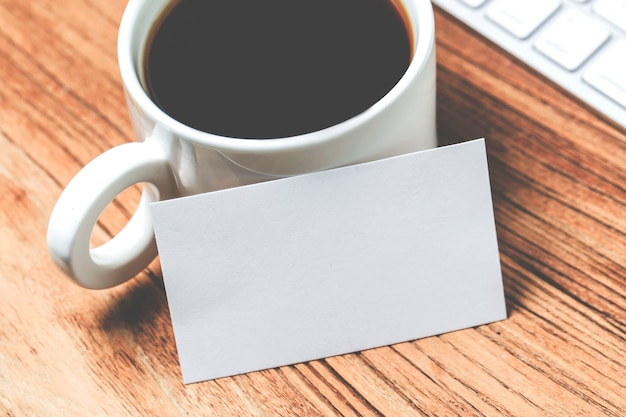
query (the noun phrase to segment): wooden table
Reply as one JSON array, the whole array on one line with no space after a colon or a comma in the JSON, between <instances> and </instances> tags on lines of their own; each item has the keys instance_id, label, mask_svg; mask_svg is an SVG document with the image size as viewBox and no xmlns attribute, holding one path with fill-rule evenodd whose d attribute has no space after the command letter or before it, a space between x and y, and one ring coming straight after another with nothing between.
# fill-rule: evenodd
<instances>
[{"instance_id":1,"label":"wooden table","mask_svg":"<svg viewBox=\"0 0 626 417\"><path fill-rule=\"evenodd\" d=\"M501 322L383 348L187 386L182 383L165 293L157 262L131 282L107 291L88 291L70 283L49 259L45 242L48 217L61 190L86 162L110 147L132 140L116 59L116 35L125 0L0 0L0 401L0 414L8 416L358 415L509 416L625 416L626 407L626 134L440 11L436 11L438 59L438 118L441 145L486 136L509 319ZM139 191L132 188L106 210L93 237L99 243L120 229L134 209Z\"/></svg>"}]
</instances>

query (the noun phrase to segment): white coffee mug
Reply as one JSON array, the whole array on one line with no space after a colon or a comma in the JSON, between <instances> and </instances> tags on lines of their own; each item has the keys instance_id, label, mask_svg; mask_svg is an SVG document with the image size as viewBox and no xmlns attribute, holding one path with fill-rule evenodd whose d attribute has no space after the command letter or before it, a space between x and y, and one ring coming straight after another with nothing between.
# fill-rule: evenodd
<instances>
[{"instance_id":1,"label":"white coffee mug","mask_svg":"<svg viewBox=\"0 0 626 417\"><path fill-rule=\"evenodd\" d=\"M141 81L143 51L151 28L171 0L130 0L122 18L118 41L119 64L134 132L138 142L124 144L108 150L86 165L66 187L53 210L49 223L47 241L52 260L75 282L87 288L100 289L112 287L132 278L147 266L157 255L149 204L158 200L190 195L358 163L431 148L437 145L435 118L436 102L436 84L434 18L430 0L399 0L409 18L414 48L412 60L405 74L390 92L364 112L346 121L315 132L284 138L256 140L223 137L197 130L175 120L162 111L148 96ZM118 194L136 183L145 183L139 207L125 228L105 245L90 249L91 233L101 213Z\"/></svg>"}]
</instances>

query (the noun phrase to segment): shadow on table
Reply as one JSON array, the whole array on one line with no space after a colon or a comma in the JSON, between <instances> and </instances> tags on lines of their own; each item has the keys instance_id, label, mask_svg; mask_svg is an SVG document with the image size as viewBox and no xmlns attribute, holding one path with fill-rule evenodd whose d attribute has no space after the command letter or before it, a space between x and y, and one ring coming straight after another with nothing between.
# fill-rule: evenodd
<instances>
[{"instance_id":1,"label":"shadow on table","mask_svg":"<svg viewBox=\"0 0 626 417\"><path fill-rule=\"evenodd\" d=\"M129 282L122 285L119 292L106 309L101 312L99 319L101 329L107 333L113 333L125 331L131 332L137 339L148 343L165 338L173 342L173 335L170 316L160 268L157 261L146 270Z\"/></svg>"}]
</instances>

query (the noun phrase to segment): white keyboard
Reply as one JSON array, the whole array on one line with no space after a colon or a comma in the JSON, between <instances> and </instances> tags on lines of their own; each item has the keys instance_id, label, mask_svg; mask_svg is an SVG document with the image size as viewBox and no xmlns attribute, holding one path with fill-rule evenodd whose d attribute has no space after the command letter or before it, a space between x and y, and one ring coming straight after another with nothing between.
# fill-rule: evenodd
<instances>
[{"instance_id":1,"label":"white keyboard","mask_svg":"<svg viewBox=\"0 0 626 417\"><path fill-rule=\"evenodd\" d=\"M432 0L432 2L509 52L626 129L626 0Z\"/></svg>"}]
</instances>

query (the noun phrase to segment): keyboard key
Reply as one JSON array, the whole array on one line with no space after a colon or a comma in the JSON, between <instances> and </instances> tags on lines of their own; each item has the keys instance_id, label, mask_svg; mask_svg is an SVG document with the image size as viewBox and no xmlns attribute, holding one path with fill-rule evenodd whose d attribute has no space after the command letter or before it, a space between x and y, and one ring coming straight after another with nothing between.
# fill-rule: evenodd
<instances>
[{"instance_id":1,"label":"keyboard key","mask_svg":"<svg viewBox=\"0 0 626 417\"><path fill-rule=\"evenodd\" d=\"M626 109L626 40L620 40L609 47L596 61L592 62L583 76L584 81L614 100Z\"/></svg>"},{"instance_id":2,"label":"keyboard key","mask_svg":"<svg viewBox=\"0 0 626 417\"><path fill-rule=\"evenodd\" d=\"M486 16L491 20L515 36L521 39L525 39L532 33L561 6L561 0L495 0L487 9Z\"/></svg>"},{"instance_id":3,"label":"keyboard key","mask_svg":"<svg viewBox=\"0 0 626 417\"><path fill-rule=\"evenodd\" d=\"M624 19L626 0L486 0L475 8L470 4L481 0L431 0L436 4L519 59L615 122L626 129L626 31ZM608 39L604 39L603 30L597 31L591 30L594 36L582 35L590 29L581 26L572 29L575 23L557 23L553 28L553 22L559 22L559 16L571 9L577 10L603 26L609 33ZM573 22L578 22L575 16Z\"/></svg>"},{"instance_id":4,"label":"keyboard key","mask_svg":"<svg viewBox=\"0 0 626 417\"><path fill-rule=\"evenodd\" d=\"M601 16L622 30L626 32L626 0L597 0L593 6L594 12Z\"/></svg>"},{"instance_id":5,"label":"keyboard key","mask_svg":"<svg viewBox=\"0 0 626 417\"><path fill-rule=\"evenodd\" d=\"M476 8L480 6L485 3L486 0L461 0L461 2L471 7Z\"/></svg>"},{"instance_id":6,"label":"keyboard key","mask_svg":"<svg viewBox=\"0 0 626 417\"><path fill-rule=\"evenodd\" d=\"M596 51L609 37L610 33L603 24L575 9L570 9L565 11L550 23L546 30L537 37L534 45L537 50L569 71L574 71Z\"/></svg>"}]
</instances>

